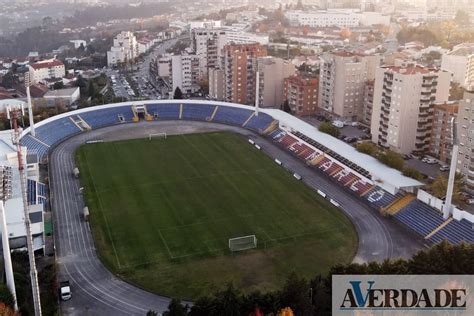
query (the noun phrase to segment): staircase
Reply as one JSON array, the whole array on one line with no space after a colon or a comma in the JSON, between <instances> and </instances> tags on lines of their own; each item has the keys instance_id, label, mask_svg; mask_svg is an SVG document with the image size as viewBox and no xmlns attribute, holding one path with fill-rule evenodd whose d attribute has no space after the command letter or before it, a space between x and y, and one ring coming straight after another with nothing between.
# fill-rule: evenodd
<instances>
[{"instance_id":1,"label":"staircase","mask_svg":"<svg viewBox=\"0 0 474 316\"><path fill-rule=\"evenodd\" d=\"M218 110L219 106L216 106L211 116L208 120L209 121L213 121L214 118Z\"/></svg>"},{"instance_id":2,"label":"staircase","mask_svg":"<svg viewBox=\"0 0 474 316\"><path fill-rule=\"evenodd\" d=\"M245 127L251 119L255 116L255 112L253 112L242 125L242 127Z\"/></svg>"},{"instance_id":3,"label":"staircase","mask_svg":"<svg viewBox=\"0 0 474 316\"><path fill-rule=\"evenodd\" d=\"M439 226L426 236L425 235L425 239L429 239L430 238L443 228L450 223L453 219L452 217L448 219Z\"/></svg>"},{"instance_id":4,"label":"staircase","mask_svg":"<svg viewBox=\"0 0 474 316\"><path fill-rule=\"evenodd\" d=\"M412 194L408 194L396 200L383 209L381 210L383 214L384 213L392 216L399 212L399 211L410 203L415 199L416 199L416 196Z\"/></svg>"},{"instance_id":5,"label":"staircase","mask_svg":"<svg viewBox=\"0 0 474 316\"><path fill-rule=\"evenodd\" d=\"M263 132L262 134L265 135L267 135L271 133L276 129L277 129L279 125L279 121L278 120L274 120Z\"/></svg>"}]
</instances>

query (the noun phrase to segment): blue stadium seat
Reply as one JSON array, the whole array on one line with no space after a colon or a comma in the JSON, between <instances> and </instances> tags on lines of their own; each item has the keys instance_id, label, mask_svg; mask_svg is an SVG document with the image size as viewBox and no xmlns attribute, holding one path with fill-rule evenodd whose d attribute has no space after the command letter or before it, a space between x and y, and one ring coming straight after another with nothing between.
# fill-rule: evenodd
<instances>
[{"instance_id":1,"label":"blue stadium seat","mask_svg":"<svg viewBox=\"0 0 474 316\"><path fill-rule=\"evenodd\" d=\"M167 120L175 120L179 119L180 105L178 104L147 104L147 110L148 114L155 116L156 114L158 115L158 119Z\"/></svg>"},{"instance_id":2,"label":"blue stadium seat","mask_svg":"<svg viewBox=\"0 0 474 316\"><path fill-rule=\"evenodd\" d=\"M396 219L416 232L425 237L444 222L444 220L441 213L420 201L418 200L414 200L407 205L394 215L395 219Z\"/></svg>"},{"instance_id":3,"label":"blue stadium seat","mask_svg":"<svg viewBox=\"0 0 474 316\"><path fill-rule=\"evenodd\" d=\"M464 219L460 221L454 219L439 231L430 238L430 240L436 243L440 242L447 239L449 243L453 244L457 244L463 241L469 243L474 243L474 233L473 224L465 220Z\"/></svg>"},{"instance_id":4,"label":"blue stadium seat","mask_svg":"<svg viewBox=\"0 0 474 316\"><path fill-rule=\"evenodd\" d=\"M259 113L258 116L253 116L250 120L244 127L258 132L262 132L273 122L273 118L267 114L265 113Z\"/></svg>"},{"instance_id":5,"label":"blue stadium seat","mask_svg":"<svg viewBox=\"0 0 474 316\"><path fill-rule=\"evenodd\" d=\"M48 147L43 144L32 137L32 136L28 134L21 138L20 142L22 146L26 146L27 147L29 152L36 153L38 156L38 160L41 160L40 161L45 157L46 157L48 151Z\"/></svg>"},{"instance_id":6,"label":"blue stadium seat","mask_svg":"<svg viewBox=\"0 0 474 316\"><path fill-rule=\"evenodd\" d=\"M53 121L36 128L36 137L45 143L51 146L59 142L64 139L79 133L82 131L67 117L64 117Z\"/></svg>"},{"instance_id":7,"label":"blue stadium seat","mask_svg":"<svg viewBox=\"0 0 474 316\"><path fill-rule=\"evenodd\" d=\"M37 190L36 181L28 179L27 182L27 197L28 203L29 205L33 205L36 204L37 196Z\"/></svg>"},{"instance_id":8,"label":"blue stadium seat","mask_svg":"<svg viewBox=\"0 0 474 316\"><path fill-rule=\"evenodd\" d=\"M199 104L184 104L183 107L182 119L189 120L193 120L206 121L210 119L214 111L216 106L215 105Z\"/></svg>"},{"instance_id":9,"label":"blue stadium seat","mask_svg":"<svg viewBox=\"0 0 474 316\"><path fill-rule=\"evenodd\" d=\"M403 196L402 192L395 195L391 194L388 192L377 186L364 195L365 199L370 203L375 206L376 209L381 209L387 207L397 199Z\"/></svg>"},{"instance_id":10,"label":"blue stadium seat","mask_svg":"<svg viewBox=\"0 0 474 316\"><path fill-rule=\"evenodd\" d=\"M213 120L215 122L227 124L232 125L242 126L243 123L249 118L253 111L250 110L239 108L220 106L218 109L216 114Z\"/></svg>"},{"instance_id":11,"label":"blue stadium seat","mask_svg":"<svg viewBox=\"0 0 474 316\"><path fill-rule=\"evenodd\" d=\"M113 125L121 122L119 120L119 115L123 116L124 120L123 122L132 122L133 116L133 112L130 105L104 109L96 110L79 114L93 129Z\"/></svg>"}]
</instances>

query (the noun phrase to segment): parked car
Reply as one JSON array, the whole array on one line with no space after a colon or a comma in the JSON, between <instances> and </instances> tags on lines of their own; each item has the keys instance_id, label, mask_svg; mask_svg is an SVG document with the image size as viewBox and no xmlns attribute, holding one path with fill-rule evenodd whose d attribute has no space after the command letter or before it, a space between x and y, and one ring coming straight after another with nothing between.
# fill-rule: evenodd
<instances>
[{"instance_id":1,"label":"parked car","mask_svg":"<svg viewBox=\"0 0 474 316\"><path fill-rule=\"evenodd\" d=\"M441 171L449 171L450 169L449 165L443 165L438 169Z\"/></svg>"}]
</instances>

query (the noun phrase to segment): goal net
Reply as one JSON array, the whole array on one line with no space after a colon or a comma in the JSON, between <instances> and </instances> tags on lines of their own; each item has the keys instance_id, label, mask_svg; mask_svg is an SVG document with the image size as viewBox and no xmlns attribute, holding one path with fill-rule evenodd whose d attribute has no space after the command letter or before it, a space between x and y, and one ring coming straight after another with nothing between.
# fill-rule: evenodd
<instances>
[{"instance_id":1,"label":"goal net","mask_svg":"<svg viewBox=\"0 0 474 316\"><path fill-rule=\"evenodd\" d=\"M167 138L167 134L165 133L152 133L154 134L149 134L149 139L151 142L152 138L162 138L166 139Z\"/></svg>"},{"instance_id":2,"label":"goal net","mask_svg":"<svg viewBox=\"0 0 474 316\"><path fill-rule=\"evenodd\" d=\"M245 236L233 238L229 239L229 247L230 251L234 252L235 251L241 251L249 249L252 249L257 247L257 240L255 235L247 235L249 236Z\"/></svg>"}]
</instances>

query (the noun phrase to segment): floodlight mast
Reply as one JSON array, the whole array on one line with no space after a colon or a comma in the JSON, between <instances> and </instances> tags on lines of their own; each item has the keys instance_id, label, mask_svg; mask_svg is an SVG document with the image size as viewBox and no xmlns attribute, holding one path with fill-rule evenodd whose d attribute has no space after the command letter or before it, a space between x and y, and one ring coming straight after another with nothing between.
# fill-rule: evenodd
<instances>
[{"instance_id":1,"label":"floodlight mast","mask_svg":"<svg viewBox=\"0 0 474 316\"><path fill-rule=\"evenodd\" d=\"M37 272L35 260L32 236L31 231L31 225L28 208L26 184L27 180L24 165L22 152L20 142L20 133L17 120L18 120L18 112L15 108L11 116L14 132L14 138L17 148L18 167L20 175L20 183L23 203L24 217L26 233L27 246L30 268L30 275L34 308L35 316L41 316L42 314L41 309L40 296Z\"/></svg>"},{"instance_id":2,"label":"floodlight mast","mask_svg":"<svg viewBox=\"0 0 474 316\"><path fill-rule=\"evenodd\" d=\"M6 280L7 286L11 293L13 297L14 301L14 310L17 311L18 309L17 298L13 271L11 258L11 254L9 242L8 230L6 220L4 205L4 201L0 199L0 223L2 231L2 241L3 253L5 269Z\"/></svg>"},{"instance_id":3,"label":"floodlight mast","mask_svg":"<svg viewBox=\"0 0 474 316\"><path fill-rule=\"evenodd\" d=\"M32 104L30 92L30 87L31 83L30 80L29 73L26 73L25 78L26 91L27 95L28 108L28 112L30 128L30 132L33 137L35 137L36 136L34 122Z\"/></svg>"},{"instance_id":4,"label":"floodlight mast","mask_svg":"<svg viewBox=\"0 0 474 316\"><path fill-rule=\"evenodd\" d=\"M452 198L453 194L456 171L458 156L459 147L456 128L457 128L456 120L453 116L450 123L451 127L451 137L453 142L452 155L451 159L449 176L445 202L443 209L443 218L447 220L452 212Z\"/></svg>"}]
</instances>

